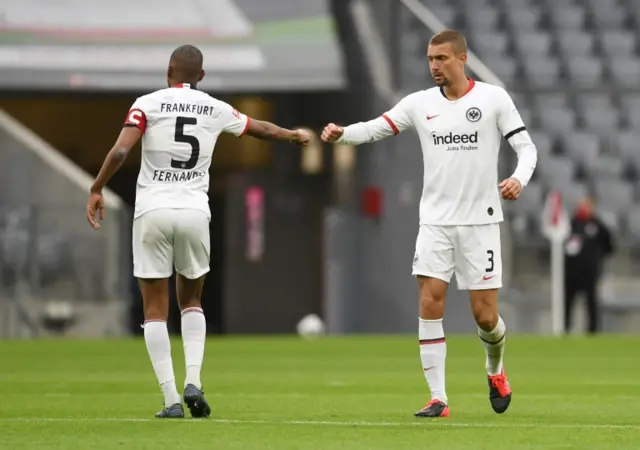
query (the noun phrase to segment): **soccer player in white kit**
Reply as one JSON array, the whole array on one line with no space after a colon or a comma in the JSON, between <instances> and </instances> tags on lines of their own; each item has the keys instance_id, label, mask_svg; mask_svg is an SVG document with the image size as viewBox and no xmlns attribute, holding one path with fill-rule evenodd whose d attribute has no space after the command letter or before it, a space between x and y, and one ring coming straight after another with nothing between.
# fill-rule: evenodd
<instances>
[{"instance_id":1,"label":"soccer player in white kit","mask_svg":"<svg viewBox=\"0 0 640 450\"><path fill-rule=\"evenodd\" d=\"M446 30L434 36L428 46L429 67L437 87L408 95L382 117L344 127L329 123L321 136L325 142L339 142L356 145L376 141L411 128L415 129L421 142L424 164L424 182L420 208L420 222L412 273L418 280L420 293L419 342L423 371L431 392L431 398L424 408L414 414L419 417L446 417L450 414L445 386L446 345L442 322L448 285L454 272L460 289L470 291L471 308L478 326L479 337L485 348L490 402L495 412L502 413L509 407L512 393L503 366L505 339L505 325L498 312L498 290L502 285L502 267L499 223L503 220L500 196L506 200L516 200L530 179L537 163L537 151L510 96L503 88L475 81L465 75L467 45L463 36L456 31ZM498 156L500 143L503 136L519 156L517 167L511 177L498 183Z\"/></svg>"},{"instance_id":2,"label":"soccer player in white kit","mask_svg":"<svg viewBox=\"0 0 640 450\"><path fill-rule=\"evenodd\" d=\"M285 140L305 146L311 138L306 130L287 130L270 123L252 119L228 105L195 88L203 76L203 54L195 47L187 45L178 48L171 55L167 75L169 87L138 98L129 111L117 142L109 153L92 187L87 208L87 219L96 230L104 214L103 188L124 161L131 148L142 138L142 161L137 183L133 231L134 276L138 278L144 304L144 337L151 361L164 395L164 408L155 415L159 418L184 418L184 409L176 387L167 324L169 301L168 280L175 266L177 296L181 312L181 330L185 355L186 377L183 398L193 417L208 417L210 408L203 395L200 377L206 337L206 323L201 304L201 296L205 276L209 269L210 244L209 233L210 210L208 202L209 170L217 138L223 131L240 137L245 134L262 139Z\"/></svg>"}]
</instances>

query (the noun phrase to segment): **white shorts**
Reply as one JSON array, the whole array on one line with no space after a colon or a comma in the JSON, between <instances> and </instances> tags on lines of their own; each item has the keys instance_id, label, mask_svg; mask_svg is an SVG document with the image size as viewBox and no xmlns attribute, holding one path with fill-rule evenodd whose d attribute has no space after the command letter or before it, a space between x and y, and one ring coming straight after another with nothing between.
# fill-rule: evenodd
<instances>
[{"instance_id":1,"label":"white shorts","mask_svg":"<svg viewBox=\"0 0 640 450\"><path fill-rule=\"evenodd\" d=\"M189 279L196 279L209 272L210 252L209 219L204 212L194 209L157 209L148 212L133 220L133 232L132 238L134 270L134 277L148 279L167 278L172 275L174 266L177 272Z\"/></svg>"},{"instance_id":2,"label":"white shorts","mask_svg":"<svg viewBox=\"0 0 640 450\"><path fill-rule=\"evenodd\" d=\"M413 262L413 275L430 277L440 279L449 283L455 271L458 288L462 290L474 290L493 289L502 287L502 268L500 230L500 225L496 223L483 225L449 226L420 225L416 246L416 251Z\"/></svg>"}]
</instances>

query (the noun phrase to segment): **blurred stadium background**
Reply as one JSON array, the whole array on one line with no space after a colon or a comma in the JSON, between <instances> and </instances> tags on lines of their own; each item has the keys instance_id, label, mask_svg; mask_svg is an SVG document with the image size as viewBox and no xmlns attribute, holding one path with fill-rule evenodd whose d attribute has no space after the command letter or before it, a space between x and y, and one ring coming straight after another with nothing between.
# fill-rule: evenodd
<instances>
[{"instance_id":1,"label":"blurred stadium background","mask_svg":"<svg viewBox=\"0 0 640 450\"><path fill-rule=\"evenodd\" d=\"M504 233L505 286L501 309L512 332L550 333L550 245L540 232L542 204L550 190L560 190L570 212L579 196L591 194L616 235L619 251L608 264L602 294L604 331L627 332L638 330L640 230L640 82L640 0L295 0L187 0L177 8L167 1L0 0L0 335L7 338L58 335L81 337L123 336L140 333L141 311L139 293L131 274L130 227L140 152L135 152L110 185L106 223L99 232L93 232L83 220L87 189L118 132L127 109L137 96L163 87L169 51L183 43L197 44L204 51L207 74L201 88L255 117L292 127L305 126L318 133L327 122L349 123L376 117L404 94L432 86L424 53L429 38L444 25L463 31L475 56L470 67L475 78L504 84L512 94L539 150L539 168L520 201L508 205ZM312 312L323 317L331 333L414 333L417 289L410 275L423 171L418 141L411 132L401 136L357 149L318 142L301 152L288 145L225 137L219 141L212 168L211 203L212 270L206 285L204 302L211 334L292 333L301 317ZM451 290L448 308L448 332L474 332L465 294ZM501 174L508 175L515 164L515 155L506 145L501 156Z\"/></svg>"}]
</instances>

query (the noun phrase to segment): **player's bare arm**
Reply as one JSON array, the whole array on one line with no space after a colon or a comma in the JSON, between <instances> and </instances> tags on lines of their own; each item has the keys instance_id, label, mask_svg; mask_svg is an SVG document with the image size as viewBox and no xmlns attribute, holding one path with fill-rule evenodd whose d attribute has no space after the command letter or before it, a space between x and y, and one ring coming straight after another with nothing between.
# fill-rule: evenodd
<instances>
[{"instance_id":1,"label":"player's bare arm","mask_svg":"<svg viewBox=\"0 0 640 450\"><path fill-rule=\"evenodd\" d=\"M293 130L286 129L269 122L252 119L250 119L247 134L253 137L264 140L274 140L289 141L298 145L305 146L310 142L311 136L309 132L301 129Z\"/></svg>"},{"instance_id":2,"label":"player's bare arm","mask_svg":"<svg viewBox=\"0 0 640 450\"><path fill-rule=\"evenodd\" d=\"M123 164L130 151L136 144L142 136L142 132L136 127L125 127L122 130L113 147L108 153L96 179L90 189L90 195L86 210L87 219L90 225L95 229L99 229L100 225L97 219L104 220L104 200L102 192L103 189L111 178Z\"/></svg>"}]
</instances>

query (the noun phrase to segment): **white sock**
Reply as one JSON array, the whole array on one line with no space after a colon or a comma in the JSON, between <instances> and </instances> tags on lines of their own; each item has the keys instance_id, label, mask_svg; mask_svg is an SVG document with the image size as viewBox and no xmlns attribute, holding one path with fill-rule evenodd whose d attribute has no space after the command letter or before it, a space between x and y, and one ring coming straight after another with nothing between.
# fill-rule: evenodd
<instances>
[{"instance_id":1,"label":"white sock","mask_svg":"<svg viewBox=\"0 0 640 450\"><path fill-rule=\"evenodd\" d=\"M442 323L442 319L436 320L427 320L419 319L419 334L420 352L425 378L430 389L432 399L438 399L448 405L448 399L445 390L445 373L446 345L444 332Z\"/></svg>"},{"instance_id":2,"label":"white sock","mask_svg":"<svg viewBox=\"0 0 640 450\"><path fill-rule=\"evenodd\" d=\"M165 406L168 407L176 403L181 403L181 398L176 388L175 379L172 362L171 347L166 321L148 321L144 323L144 336L146 345L156 376L164 394Z\"/></svg>"},{"instance_id":3,"label":"white sock","mask_svg":"<svg viewBox=\"0 0 640 450\"><path fill-rule=\"evenodd\" d=\"M503 369L503 358L506 341L506 327L501 317L499 317L497 326L492 331L488 332L478 328L478 334L484 346L486 354L486 368L488 375L499 375Z\"/></svg>"},{"instance_id":4,"label":"white sock","mask_svg":"<svg viewBox=\"0 0 640 450\"><path fill-rule=\"evenodd\" d=\"M185 386L188 384L194 384L198 389L202 388L200 377L204 353L206 334L206 321L202 308L193 307L184 309L181 316L181 327L185 358L186 372Z\"/></svg>"}]
</instances>

